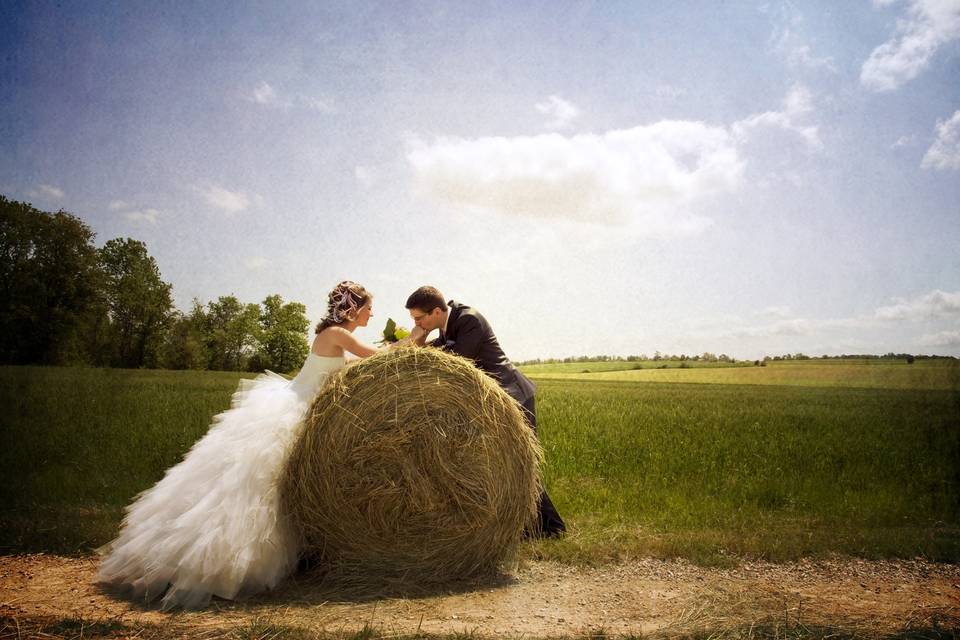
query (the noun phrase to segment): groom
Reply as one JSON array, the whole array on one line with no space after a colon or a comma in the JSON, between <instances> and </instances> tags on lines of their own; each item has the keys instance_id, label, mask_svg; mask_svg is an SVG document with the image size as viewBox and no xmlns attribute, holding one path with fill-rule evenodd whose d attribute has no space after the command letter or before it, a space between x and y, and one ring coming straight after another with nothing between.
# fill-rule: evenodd
<instances>
[{"instance_id":1,"label":"groom","mask_svg":"<svg viewBox=\"0 0 960 640\"><path fill-rule=\"evenodd\" d=\"M430 286L423 286L414 291L407 300L406 306L417 328L411 336L414 342L422 346L426 343L426 337L433 329L440 329L439 337L430 344L472 360L478 368L491 377L513 398L520 404L529 426L536 432L535 385L517 370L503 352L489 324L483 316L471 307L452 301L446 302L439 290ZM539 498L538 526L532 536L555 537L565 532L565 525L544 489Z\"/></svg>"}]
</instances>

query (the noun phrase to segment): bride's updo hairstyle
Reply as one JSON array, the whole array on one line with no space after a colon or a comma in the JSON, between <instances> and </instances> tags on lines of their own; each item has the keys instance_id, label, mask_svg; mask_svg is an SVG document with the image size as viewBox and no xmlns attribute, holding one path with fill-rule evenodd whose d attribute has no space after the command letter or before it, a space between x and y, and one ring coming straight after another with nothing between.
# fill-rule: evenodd
<instances>
[{"instance_id":1,"label":"bride's updo hairstyle","mask_svg":"<svg viewBox=\"0 0 960 640\"><path fill-rule=\"evenodd\" d=\"M327 315L317 324L315 331L316 335L332 326L336 326L355 319L360 309L372 299L372 295L361 285L351 281L342 281L328 295Z\"/></svg>"}]
</instances>

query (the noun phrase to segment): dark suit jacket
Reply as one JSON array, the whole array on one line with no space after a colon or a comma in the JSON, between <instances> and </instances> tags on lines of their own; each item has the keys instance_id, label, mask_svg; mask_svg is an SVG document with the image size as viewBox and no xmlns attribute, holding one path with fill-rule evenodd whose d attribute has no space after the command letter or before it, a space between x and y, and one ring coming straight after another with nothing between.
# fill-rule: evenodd
<instances>
[{"instance_id":1,"label":"dark suit jacket","mask_svg":"<svg viewBox=\"0 0 960 640\"><path fill-rule=\"evenodd\" d=\"M446 332L430 344L472 360L477 367L496 380L505 391L522 405L534 397L536 386L518 370L505 355L486 319L478 312L472 308L450 300L448 304L449 310Z\"/></svg>"}]
</instances>

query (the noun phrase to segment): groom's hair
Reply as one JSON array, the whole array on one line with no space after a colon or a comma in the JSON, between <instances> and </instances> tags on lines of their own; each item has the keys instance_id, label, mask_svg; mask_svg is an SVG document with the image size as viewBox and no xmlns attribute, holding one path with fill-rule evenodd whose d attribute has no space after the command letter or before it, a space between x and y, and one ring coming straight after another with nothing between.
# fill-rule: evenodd
<instances>
[{"instance_id":1,"label":"groom's hair","mask_svg":"<svg viewBox=\"0 0 960 640\"><path fill-rule=\"evenodd\" d=\"M406 310L417 309L426 313L431 313L434 308L440 308L442 312L447 310L447 306L444 300L442 293L434 287L430 286L422 286L412 293L408 298L406 304Z\"/></svg>"}]
</instances>

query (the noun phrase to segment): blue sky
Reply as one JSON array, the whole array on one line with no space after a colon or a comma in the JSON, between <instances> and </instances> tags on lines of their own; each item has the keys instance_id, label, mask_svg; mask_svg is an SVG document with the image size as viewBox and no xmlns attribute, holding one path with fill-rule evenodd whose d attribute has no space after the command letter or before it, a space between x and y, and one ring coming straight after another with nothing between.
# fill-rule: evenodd
<instances>
[{"instance_id":1,"label":"blue sky","mask_svg":"<svg viewBox=\"0 0 960 640\"><path fill-rule=\"evenodd\" d=\"M373 340L388 316L405 320L404 300L415 287L428 283L484 312L513 359L591 354L724 352L745 359L785 353L960 353L960 0L866 0L859 2L336 3L91 3L5 2L0 9L6 36L0 44L0 193L47 210L68 209L90 224L101 242L122 235L145 241L181 307L231 293L250 303L274 292L306 304L312 322L319 320L327 291L342 278L360 281L376 293L375 318L359 335Z\"/></svg>"}]
</instances>

